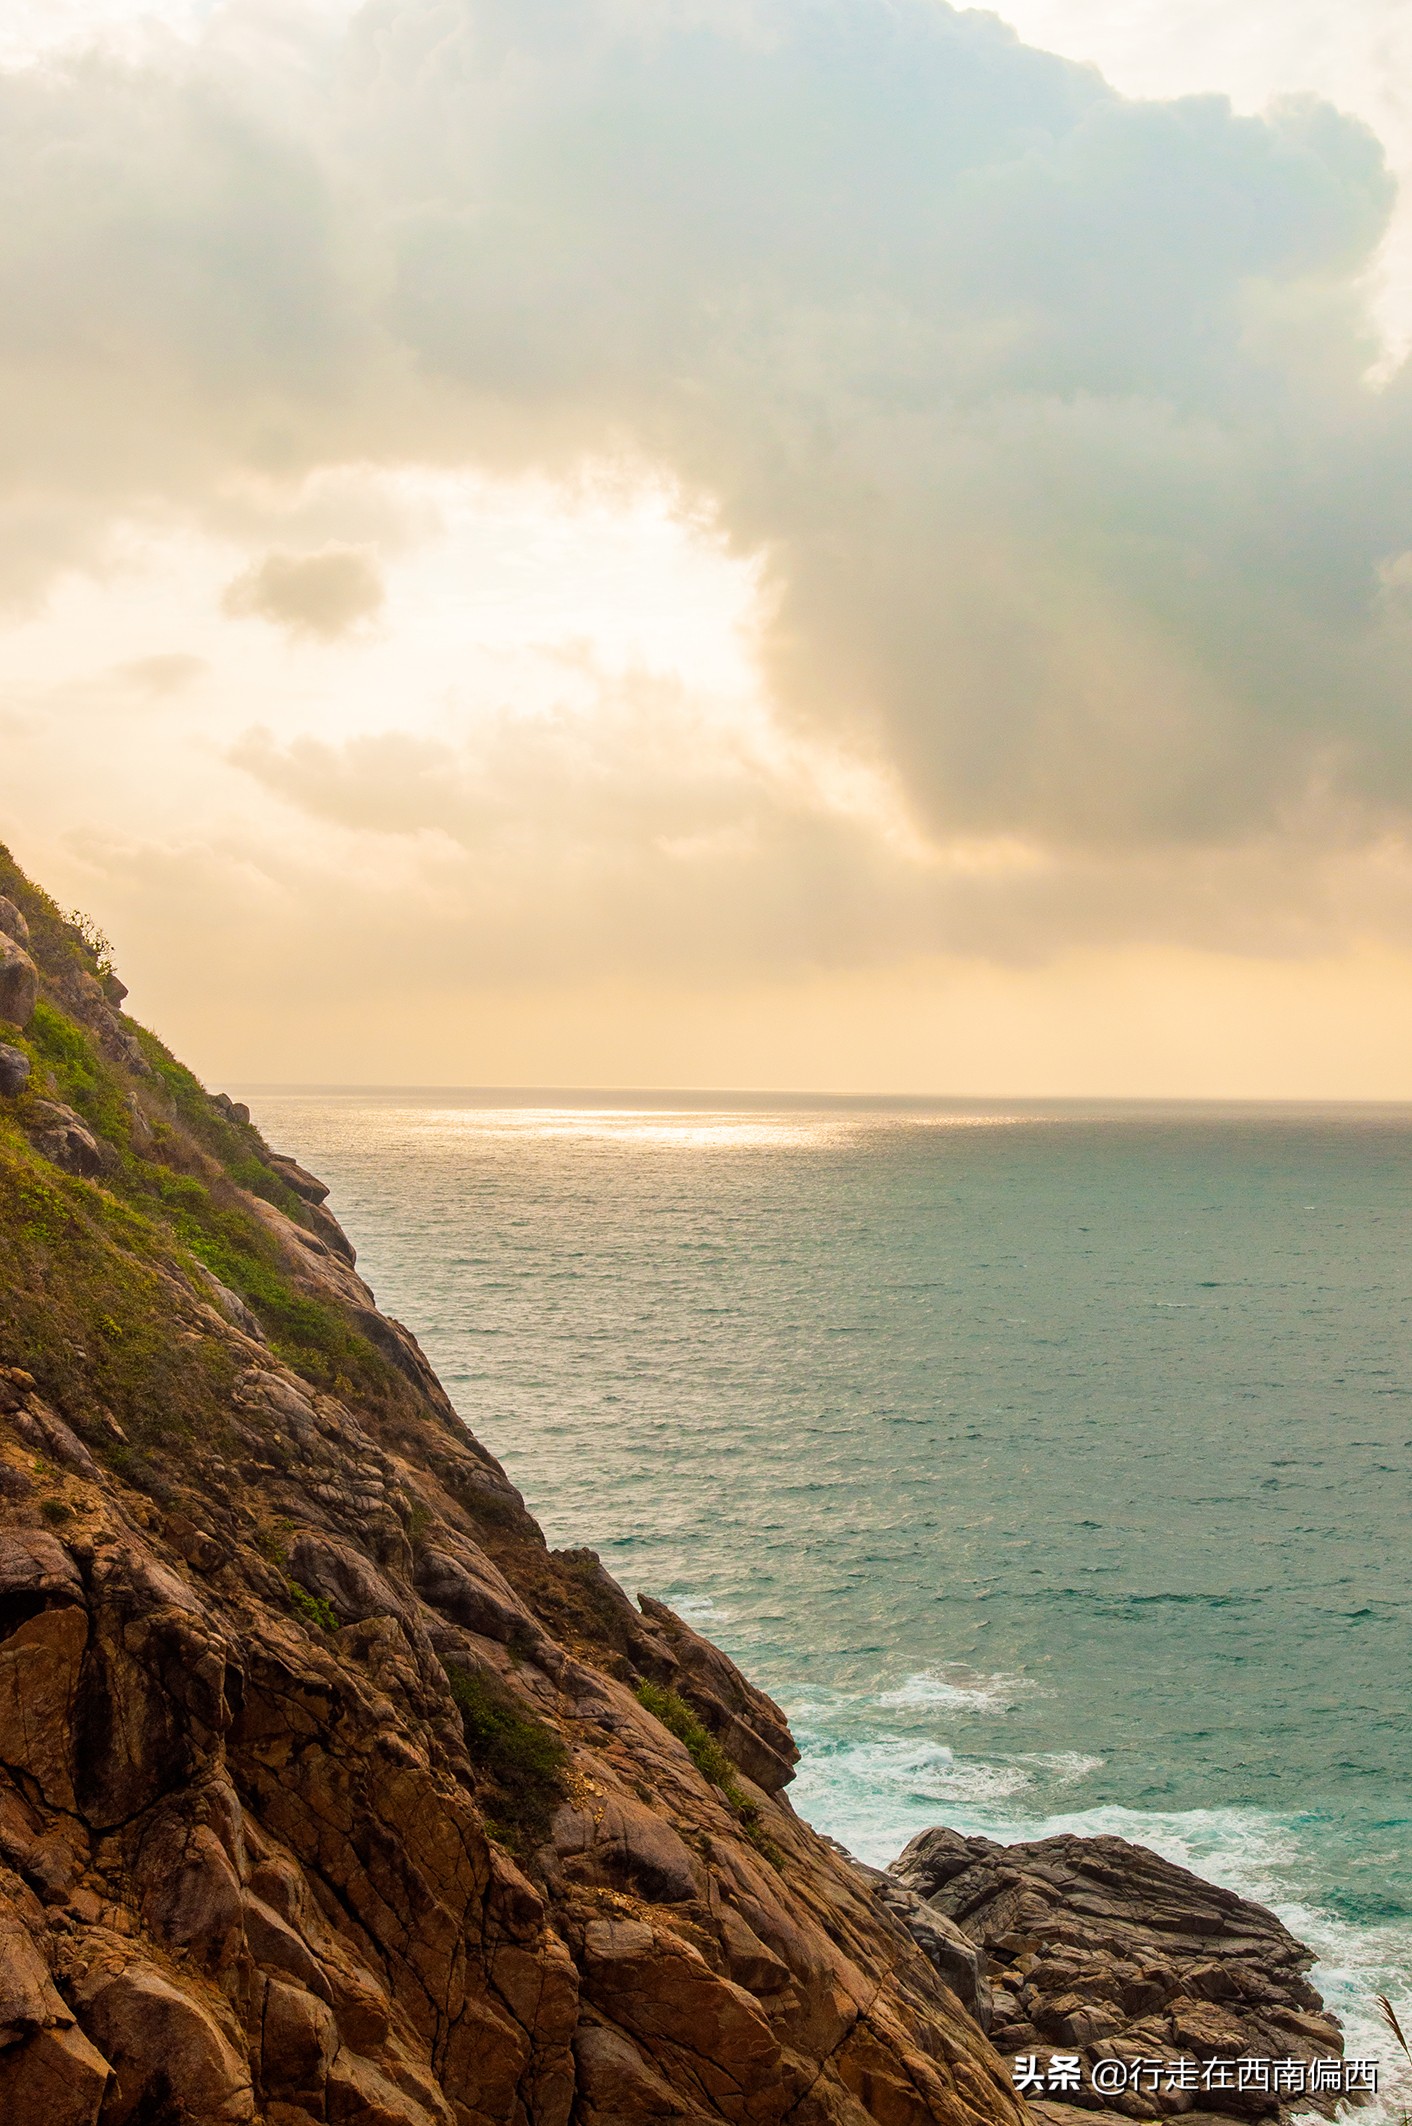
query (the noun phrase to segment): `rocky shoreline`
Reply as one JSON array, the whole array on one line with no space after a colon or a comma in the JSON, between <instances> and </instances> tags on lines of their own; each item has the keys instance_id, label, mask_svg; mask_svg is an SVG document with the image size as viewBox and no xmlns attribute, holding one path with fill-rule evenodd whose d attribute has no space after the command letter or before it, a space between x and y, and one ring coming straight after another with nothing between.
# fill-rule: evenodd
<instances>
[{"instance_id":1,"label":"rocky shoreline","mask_svg":"<svg viewBox=\"0 0 1412 2126\"><path fill-rule=\"evenodd\" d=\"M998 2051L1022 2069L1017 2078L1040 2111L1065 2116L1110 2112L1133 2120L1185 2114L1273 2120L1314 2109L1329 2115L1357 2089L1357 2078L1325 2069L1343 2058L1342 2033L1307 1977L1315 1956L1270 1911L1121 1838L1064 1836L1006 1846L939 1826L917 1835L887 1872L869 1871L877 1900L899 1920L980 2022Z\"/></svg>"},{"instance_id":2,"label":"rocky shoreline","mask_svg":"<svg viewBox=\"0 0 1412 2126\"><path fill-rule=\"evenodd\" d=\"M1138 2045L1176 2060L1258 2042L1310 2058L1338 2052L1338 2034L1306 1983L1309 1956L1271 1917L1113 1840L1005 1849L939 1829L914 1842L889 1874L862 1868L796 1816L786 1794L798 1753L779 1708L670 1609L628 1597L589 1551L551 1551L507 1476L454 1410L410 1332L380 1313L318 1180L268 1147L238 1102L211 1094L121 1008L125 994L100 949L0 852L0 2118L9 2126L833 2126L1027 2126L1014 2060L1099 2059ZM1147 2102L1140 2091L1117 2107L1129 2118L1195 2109L1184 2090ZM1247 2118L1281 2111L1278 2099L1215 2107Z\"/></svg>"}]
</instances>

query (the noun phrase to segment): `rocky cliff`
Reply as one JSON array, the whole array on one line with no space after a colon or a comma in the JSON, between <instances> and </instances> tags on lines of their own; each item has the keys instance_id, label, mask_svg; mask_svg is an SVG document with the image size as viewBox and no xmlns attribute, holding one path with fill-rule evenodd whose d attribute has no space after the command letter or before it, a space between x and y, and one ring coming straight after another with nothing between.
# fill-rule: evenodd
<instances>
[{"instance_id":1,"label":"rocky cliff","mask_svg":"<svg viewBox=\"0 0 1412 2126\"><path fill-rule=\"evenodd\" d=\"M504 1473L453 1410L409 1332L378 1312L318 1181L265 1144L241 1105L211 1095L132 1019L100 941L67 919L0 854L0 2116L11 2126L306 2126L566 2126L667 2119L831 2126L1022 2126L1008 2071L933 1964L856 1868L794 1815L785 1794L796 1752L781 1714L723 1655L657 1602L632 1603L588 1551L551 1552Z\"/></svg>"}]
</instances>

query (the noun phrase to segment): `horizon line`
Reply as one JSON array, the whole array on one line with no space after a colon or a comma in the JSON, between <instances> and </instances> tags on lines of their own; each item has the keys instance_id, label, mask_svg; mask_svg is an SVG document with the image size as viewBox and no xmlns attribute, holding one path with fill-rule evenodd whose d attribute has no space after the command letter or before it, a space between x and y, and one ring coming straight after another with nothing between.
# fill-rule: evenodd
<instances>
[{"instance_id":1,"label":"horizon line","mask_svg":"<svg viewBox=\"0 0 1412 2126\"><path fill-rule=\"evenodd\" d=\"M393 1081L273 1080L233 1077L227 1083L251 1095L398 1096L420 1099L439 1097L496 1105L637 1103L694 1107L745 1104L777 1107L987 1110L1002 1106L1047 1109L1326 1111L1392 1112L1412 1110L1412 1095L1399 1098L1337 1095L1179 1094L863 1093L800 1088L529 1084L491 1084Z\"/></svg>"}]
</instances>

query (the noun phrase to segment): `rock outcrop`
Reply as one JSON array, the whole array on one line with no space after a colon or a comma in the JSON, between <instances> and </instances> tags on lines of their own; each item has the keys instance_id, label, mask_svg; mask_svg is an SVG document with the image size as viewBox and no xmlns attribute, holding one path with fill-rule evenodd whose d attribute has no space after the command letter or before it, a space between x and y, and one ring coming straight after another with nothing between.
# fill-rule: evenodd
<instances>
[{"instance_id":1,"label":"rock outcrop","mask_svg":"<svg viewBox=\"0 0 1412 2126\"><path fill-rule=\"evenodd\" d=\"M982 1963L983 2010L992 2041L1003 2055L1033 2059L1040 2077L1057 2054L1079 2059L1082 2077L1061 2106L1044 2105L1056 2118L1070 2106L1146 2118L1200 2110L1246 2119L1289 2112L1289 2080L1263 2073L1206 2090L1203 2063L1229 2060L1316 2062L1340 2057L1343 2037L1306 1976L1314 1955L1268 1910L1121 1838L1064 1836L1008 1846L938 1827L916 1836L886 1874L872 1872L875 1892L944 1972L957 1936ZM1150 2062L1135 2088L1104 2095L1092 2086L1099 2061ZM1334 2110L1335 2096L1299 2090L1292 2108Z\"/></svg>"},{"instance_id":2,"label":"rock outcrop","mask_svg":"<svg viewBox=\"0 0 1412 2126\"><path fill-rule=\"evenodd\" d=\"M122 1010L123 987L73 926L0 854L0 1039L23 1060L0 1092L0 2118L24 2126L621 2126L663 2120L769 2126L1023 2126L1008 2071L938 1969L845 1857L796 1817L785 1795L796 1753L782 1715L725 1657L659 1603L632 1603L590 1552L551 1552L507 1476L456 1415L410 1332L381 1315L313 1176L270 1152L239 1103L213 1098Z\"/></svg>"},{"instance_id":3,"label":"rock outcrop","mask_svg":"<svg viewBox=\"0 0 1412 2126\"><path fill-rule=\"evenodd\" d=\"M34 961L22 945L4 931L0 929L0 1018L22 1027L27 1025L33 1014L39 991L39 973Z\"/></svg>"}]
</instances>

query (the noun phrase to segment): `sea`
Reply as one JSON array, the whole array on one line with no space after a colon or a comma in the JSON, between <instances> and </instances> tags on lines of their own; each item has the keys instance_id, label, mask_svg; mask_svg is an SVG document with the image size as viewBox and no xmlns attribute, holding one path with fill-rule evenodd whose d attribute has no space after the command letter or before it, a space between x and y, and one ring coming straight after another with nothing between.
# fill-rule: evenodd
<instances>
[{"instance_id":1,"label":"sea","mask_svg":"<svg viewBox=\"0 0 1412 2126\"><path fill-rule=\"evenodd\" d=\"M625 1586L661 1597L724 1648L785 1708L804 1756L790 1798L806 1819L876 1865L935 1822L1009 1842L1068 1830L1120 1833L1274 1908L1319 1954L1315 1978L1358 2055L1379 2058L1393 2116L1412 2098L1373 1997L1412 2007L1412 1108L1010 1102L916 1103L625 1093L245 1089L267 1138L324 1177L382 1308L414 1328L469 1426L500 1459L556 1547L591 1545Z\"/></svg>"}]
</instances>

